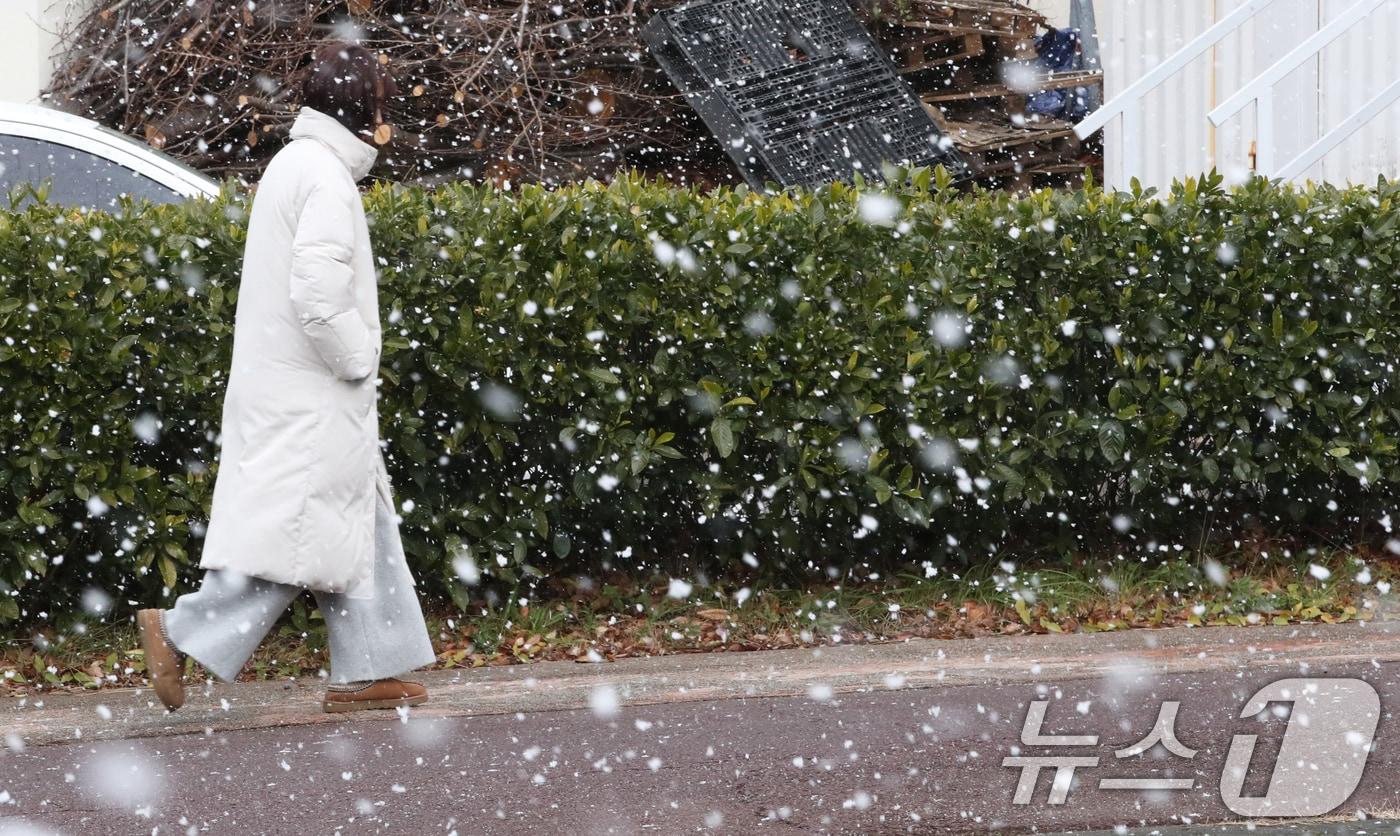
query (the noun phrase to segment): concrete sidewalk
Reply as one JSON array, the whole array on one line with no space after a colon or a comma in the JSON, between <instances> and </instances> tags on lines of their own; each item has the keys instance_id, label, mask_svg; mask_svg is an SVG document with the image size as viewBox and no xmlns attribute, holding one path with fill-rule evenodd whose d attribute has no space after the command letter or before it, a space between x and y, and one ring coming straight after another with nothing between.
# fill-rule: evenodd
<instances>
[{"instance_id":1,"label":"concrete sidewalk","mask_svg":"<svg viewBox=\"0 0 1400 836\"><path fill-rule=\"evenodd\" d=\"M1110 673L1160 675L1289 667L1299 671L1331 663L1400 660L1400 622L1274 627L1138 630L1115 634L1084 634L954 640L915 640L898 643L778 651L673 655L594 664L547 662L517 666L423 673L432 698L413 713L420 718L548 712L587 708L598 689L611 688L623 706L807 695L815 691L839 694L946 686L1016 684L1101 678ZM320 712L321 684L313 680L192 686L184 709L167 715L148 689L113 689L77 694L45 694L7 701L0 709L0 730L30 746L72 741L144 737L330 723L383 722L383 711L331 716Z\"/></svg>"}]
</instances>

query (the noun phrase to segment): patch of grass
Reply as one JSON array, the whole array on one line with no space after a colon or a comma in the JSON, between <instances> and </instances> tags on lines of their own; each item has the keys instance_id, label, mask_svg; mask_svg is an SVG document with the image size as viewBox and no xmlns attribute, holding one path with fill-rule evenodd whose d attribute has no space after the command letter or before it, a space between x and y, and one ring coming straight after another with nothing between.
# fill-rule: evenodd
<instances>
[{"instance_id":1,"label":"patch of grass","mask_svg":"<svg viewBox=\"0 0 1400 836\"><path fill-rule=\"evenodd\" d=\"M1364 617L1400 572L1387 560L1366 561L1352 552L1270 553L1251 550L1199 564L1185 555L1152 563L1136 559L1088 559L1050 565L1021 565L1009 560L991 561L960 572L939 571L930 576L908 574L794 588L756 588L723 581L679 591L668 577L639 582L625 577L552 579L548 597L473 603L470 611L430 605L427 617L441 669L516 664L544 660L602 661L630 656L696 652L727 652L897 640L1100 631L1158 627L1342 622ZM67 633L12 636L0 646L0 672L9 691L136 685L144 681L144 662L131 621L88 622ZM307 597L297 601L248 663L242 678L265 680L318 674L327 664L325 624ZM188 673L200 675L192 661Z\"/></svg>"}]
</instances>

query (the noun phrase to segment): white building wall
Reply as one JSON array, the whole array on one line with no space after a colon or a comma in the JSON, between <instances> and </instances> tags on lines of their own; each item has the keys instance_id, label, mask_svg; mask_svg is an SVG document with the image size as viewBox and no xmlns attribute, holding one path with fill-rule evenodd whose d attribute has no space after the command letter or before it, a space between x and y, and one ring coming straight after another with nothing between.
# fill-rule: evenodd
<instances>
[{"instance_id":1,"label":"white building wall","mask_svg":"<svg viewBox=\"0 0 1400 836\"><path fill-rule=\"evenodd\" d=\"M1355 0L1275 0L1274 4L1144 98L1141 135L1136 137L1142 162L1138 178L1146 186L1166 187L1171 181L1215 168L1234 179L1252 169L1251 153L1257 138L1254 105L1250 105L1217 130L1205 115ZM1316 57L1304 63L1275 87L1275 164L1279 166L1307 147L1333 124L1400 76L1400 0L1387 0L1386 4ZM1246 0L1098 0L1096 7L1108 98L1112 97ZM1335 182L1372 182L1378 174L1400 175L1400 108L1395 106L1303 175ZM1124 137L1116 120L1106 133L1107 172L1115 172Z\"/></svg>"},{"instance_id":2,"label":"white building wall","mask_svg":"<svg viewBox=\"0 0 1400 836\"><path fill-rule=\"evenodd\" d=\"M1026 4L1047 17L1051 24L1060 27L1068 26L1071 12L1071 0L1020 0Z\"/></svg>"},{"instance_id":3,"label":"white building wall","mask_svg":"<svg viewBox=\"0 0 1400 836\"><path fill-rule=\"evenodd\" d=\"M56 36L67 16L74 10L85 6L84 0L0 0L0 31L5 43L0 52L0 101L17 102L34 102L40 91L47 86L53 71L53 51L56 44Z\"/></svg>"},{"instance_id":4,"label":"white building wall","mask_svg":"<svg viewBox=\"0 0 1400 836\"><path fill-rule=\"evenodd\" d=\"M1400 3L1392 1L1383 6L1360 25L1337 40L1322 53L1321 70L1324 88L1329 94L1323 98L1321 116L1324 127L1346 117L1400 76ZM1393 105L1331 152L1321 166L1323 176L1330 180L1372 183L1380 173L1390 178L1400 178L1400 105ZM1323 20L1329 20L1345 9L1350 0L1321 0Z\"/></svg>"}]
</instances>

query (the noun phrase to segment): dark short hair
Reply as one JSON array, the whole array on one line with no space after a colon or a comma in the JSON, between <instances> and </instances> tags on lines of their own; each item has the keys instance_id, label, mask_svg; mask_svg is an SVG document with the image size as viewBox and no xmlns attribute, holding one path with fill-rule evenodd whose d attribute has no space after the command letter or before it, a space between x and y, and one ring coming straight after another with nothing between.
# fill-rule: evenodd
<instances>
[{"instance_id":1,"label":"dark short hair","mask_svg":"<svg viewBox=\"0 0 1400 836\"><path fill-rule=\"evenodd\" d=\"M361 133L373 130L375 113L398 89L389 73L370 51L358 45L342 42L332 42L319 49L312 60L303 84L303 104L334 118L351 131Z\"/></svg>"}]
</instances>

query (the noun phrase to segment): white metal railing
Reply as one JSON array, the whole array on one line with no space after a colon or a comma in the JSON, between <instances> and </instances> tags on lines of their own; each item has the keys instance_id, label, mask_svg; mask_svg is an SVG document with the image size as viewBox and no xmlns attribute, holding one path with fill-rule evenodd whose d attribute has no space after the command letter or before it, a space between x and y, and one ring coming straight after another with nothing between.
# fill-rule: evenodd
<instances>
[{"instance_id":1,"label":"white metal railing","mask_svg":"<svg viewBox=\"0 0 1400 836\"><path fill-rule=\"evenodd\" d=\"M1400 98L1400 78L1382 92L1367 102L1353 114L1340 122L1291 161L1283 166L1275 175L1281 178L1290 179L1298 176L1354 132L1358 130Z\"/></svg>"},{"instance_id":2,"label":"white metal railing","mask_svg":"<svg viewBox=\"0 0 1400 836\"><path fill-rule=\"evenodd\" d=\"M1245 107L1252 101L1256 103L1256 143L1255 170L1259 175L1270 176L1275 174L1275 117L1273 89L1276 84L1331 42L1358 23L1387 0L1358 0L1340 15L1299 44L1271 66L1208 114L1209 120L1218 127Z\"/></svg>"},{"instance_id":3,"label":"white metal railing","mask_svg":"<svg viewBox=\"0 0 1400 836\"><path fill-rule=\"evenodd\" d=\"M1209 121L1218 127L1254 101L1256 125L1255 170L1262 175L1289 179L1300 175L1357 130L1400 99L1400 79L1390 85L1292 159L1276 167L1274 87L1290 73L1389 0L1357 0L1342 13L1299 44L1208 114ZM1225 16L1075 126L1075 132L1082 140L1105 127L1116 118L1122 117L1121 151L1117 161L1116 177L1107 178L1110 183L1124 184L1141 171L1142 99L1234 31L1272 4L1276 0L1251 0Z\"/></svg>"},{"instance_id":4,"label":"white metal railing","mask_svg":"<svg viewBox=\"0 0 1400 836\"><path fill-rule=\"evenodd\" d=\"M1126 89L1075 126L1075 133L1083 140L1103 128L1116 117L1122 117L1122 148L1118 161L1118 183L1127 183L1132 175L1141 170L1141 150L1138 140L1141 133L1141 99L1147 95L1217 43L1274 2L1276 0L1251 0L1224 17L1188 43L1161 64L1138 79Z\"/></svg>"}]
</instances>

